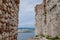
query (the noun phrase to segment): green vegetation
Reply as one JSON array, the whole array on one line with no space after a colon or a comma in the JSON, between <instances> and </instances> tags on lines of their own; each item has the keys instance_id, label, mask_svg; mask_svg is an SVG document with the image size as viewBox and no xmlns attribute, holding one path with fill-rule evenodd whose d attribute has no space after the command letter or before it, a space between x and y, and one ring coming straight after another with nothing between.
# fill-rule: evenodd
<instances>
[{"instance_id":1,"label":"green vegetation","mask_svg":"<svg viewBox=\"0 0 60 40\"><path fill-rule=\"evenodd\" d=\"M53 37L46 35L46 36L42 34L40 35L36 35L36 37L44 37L49 40L59 40L59 37L57 36Z\"/></svg>"},{"instance_id":2,"label":"green vegetation","mask_svg":"<svg viewBox=\"0 0 60 40\"><path fill-rule=\"evenodd\" d=\"M39 35L34 36L37 37L39 37Z\"/></svg>"},{"instance_id":3,"label":"green vegetation","mask_svg":"<svg viewBox=\"0 0 60 40\"><path fill-rule=\"evenodd\" d=\"M46 39L51 40L56 40L60 38L58 36L52 37L47 36Z\"/></svg>"}]
</instances>

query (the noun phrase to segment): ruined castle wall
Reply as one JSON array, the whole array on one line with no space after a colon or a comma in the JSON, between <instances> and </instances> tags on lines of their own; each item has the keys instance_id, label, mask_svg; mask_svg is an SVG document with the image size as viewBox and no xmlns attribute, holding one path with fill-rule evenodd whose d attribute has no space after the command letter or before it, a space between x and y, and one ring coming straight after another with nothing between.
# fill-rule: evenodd
<instances>
[{"instance_id":1,"label":"ruined castle wall","mask_svg":"<svg viewBox=\"0 0 60 40\"><path fill-rule=\"evenodd\" d=\"M37 4L35 8L35 13L36 11L35 18L36 22L35 27L36 25L35 30L35 34L38 35L37 37L29 39L32 40L49 40L44 37L40 38L39 36L42 36L39 34L43 34L45 36L56 37L57 35L60 39L60 0L43 0L42 6L41 4ZM58 40L60 40L59 38Z\"/></svg>"},{"instance_id":2,"label":"ruined castle wall","mask_svg":"<svg viewBox=\"0 0 60 40\"><path fill-rule=\"evenodd\" d=\"M59 36L60 38L60 0L44 0L43 2L43 6L41 5L37 5L35 9L36 9L35 13L36 11L35 19L36 17L36 25L35 23L36 26L37 34L41 34L42 32L43 35L47 35L55 37L53 36ZM43 10L43 11L42 12L42 10Z\"/></svg>"},{"instance_id":3,"label":"ruined castle wall","mask_svg":"<svg viewBox=\"0 0 60 40\"><path fill-rule=\"evenodd\" d=\"M17 32L18 22L18 12L19 8L18 10L19 6L19 0L0 0L0 40L17 40L17 34L18 36Z\"/></svg>"},{"instance_id":4,"label":"ruined castle wall","mask_svg":"<svg viewBox=\"0 0 60 40\"><path fill-rule=\"evenodd\" d=\"M47 12L47 22L48 26L47 24L48 29L47 34L51 35L52 36L60 36L60 0L46 0L47 5L46 3L47 8L46 6ZM49 25L50 25L50 26L49 27ZM49 31L49 29L50 29L50 30Z\"/></svg>"},{"instance_id":5,"label":"ruined castle wall","mask_svg":"<svg viewBox=\"0 0 60 40\"><path fill-rule=\"evenodd\" d=\"M43 32L42 27L43 19L42 21L43 11L44 13L43 8L43 4L38 4L37 6L36 4L35 10L36 14L35 15L36 25L35 23L36 28L35 32L36 30L36 35L38 35L42 34L42 30Z\"/></svg>"}]
</instances>

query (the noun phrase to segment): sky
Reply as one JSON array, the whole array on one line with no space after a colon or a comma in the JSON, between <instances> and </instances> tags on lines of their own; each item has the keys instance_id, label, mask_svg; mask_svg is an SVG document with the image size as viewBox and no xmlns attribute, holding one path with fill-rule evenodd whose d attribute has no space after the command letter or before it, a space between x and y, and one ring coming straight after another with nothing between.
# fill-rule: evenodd
<instances>
[{"instance_id":1,"label":"sky","mask_svg":"<svg viewBox=\"0 0 60 40\"><path fill-rule=\"evenodd\" d=\"M18 13L19 17L19 23L18 28L34 28L35 26L35 13L34 8L35 10L34 6L35 8L36 4L38 4L42 3L42 0L20 0L19 11L19 15Z\"/></svg>"}]
</instances>

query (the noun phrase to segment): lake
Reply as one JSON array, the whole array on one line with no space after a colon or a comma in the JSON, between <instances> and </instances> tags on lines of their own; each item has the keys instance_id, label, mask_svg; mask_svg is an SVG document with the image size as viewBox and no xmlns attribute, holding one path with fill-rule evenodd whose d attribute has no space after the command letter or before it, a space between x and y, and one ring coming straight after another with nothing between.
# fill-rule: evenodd
<instances>
[{"instance_id":1,"label":"lake","mask_svg":"<svg viewBox=\"0 0 60 40\"><path fill-rule=\"evenodd\" d=\"M24 28L25 29L21 28L21 29L19 27L19 30L23 30L28 31L26 32L24 32L20 33L22 32L18 33L18 38L16 39L21 40L27 40L29 38L34 37L35 33L34 35L34 29L26 28L28 29ZM28 32L29 31L31 30L31 32Z\"/></svg>"}]
</instances>

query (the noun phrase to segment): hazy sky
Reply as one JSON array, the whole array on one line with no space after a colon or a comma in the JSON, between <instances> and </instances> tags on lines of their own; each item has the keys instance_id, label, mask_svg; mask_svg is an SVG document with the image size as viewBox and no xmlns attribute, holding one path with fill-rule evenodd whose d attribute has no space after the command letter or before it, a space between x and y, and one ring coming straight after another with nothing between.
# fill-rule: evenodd
<instances>
[{"instance_id":1,"label":"hazy sky","mask_svg":"<svg viewBox=\"0 0 60 40\"><path fill-rule=\"evenodd\" d=\"M37 4L43 3L42 2L42 0L20 0L20 4L19 13L19 26L17 27L25 27L32 28L33 27L34 28L35 16L34 8L36 5Z\"/></svg>"}]
</instances>

